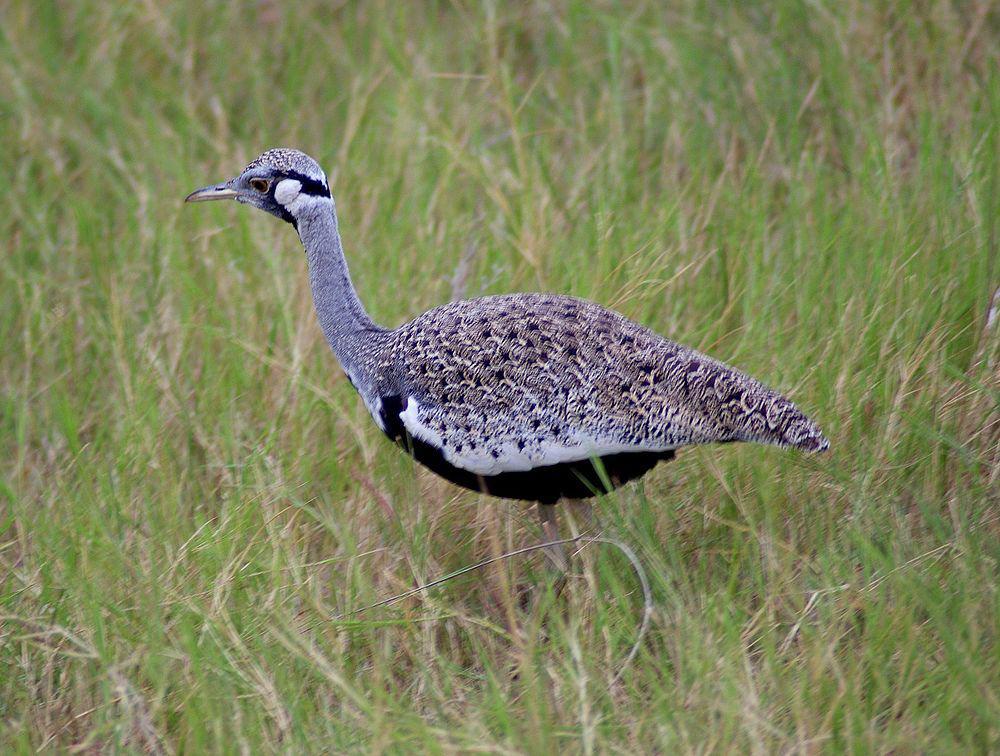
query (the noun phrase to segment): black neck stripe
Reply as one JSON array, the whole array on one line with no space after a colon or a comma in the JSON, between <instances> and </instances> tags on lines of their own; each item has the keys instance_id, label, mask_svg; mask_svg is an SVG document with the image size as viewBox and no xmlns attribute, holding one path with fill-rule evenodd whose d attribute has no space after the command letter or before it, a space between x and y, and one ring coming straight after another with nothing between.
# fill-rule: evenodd
<instances>
[{"instance_id":1,"label":"black neck stripe","mask_svg":"<svg viewBox=\"0 0 1000 756\"><path fill-rule=\"evenodd\" d=\"M323 182L296 171L288 171L284 174L289 178L296 180L301 184L301 192L308 195L328 198L332 197L328 188Z\"/></svg>"}]
</instances>

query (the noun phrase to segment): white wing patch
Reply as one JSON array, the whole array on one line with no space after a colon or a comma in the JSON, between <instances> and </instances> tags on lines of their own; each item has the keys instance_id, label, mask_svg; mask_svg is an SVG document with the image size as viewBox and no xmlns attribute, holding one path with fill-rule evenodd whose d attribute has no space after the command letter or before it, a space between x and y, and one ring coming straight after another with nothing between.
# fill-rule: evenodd
<instances>
[{"instance_id":1,"label":"white wing patch","mask_svg":"<svg viewBox=\"0 0 1000 756\"><path fill-rule=\"evenodd\" d=\"M421 419L421 408L419 402L413 397L408 397L404 410L399 415L405 427L411 436L432 445L437 449L442 449L442 436L426 425Z\"/></svg>"},{"instance_id":2,"label":"white wing patch","mask_svg":"<svg viewBox=\"0 0 1000 756\"><path fill-rule=\"evenodd\" d=\"M492 439L473 447L459 438L445 438L433 428L428 409L421 406L417 399L411 396L399 416L410 436L439 449L450 464L478 475L488 476L508 472L524 471L560 463L580 461L622 452L667 451L677 448L676 445L664 446L645 446L600 439L585 433L576 432L561 440L541 440L512 438Z\"/></svg>"}]
</instances>

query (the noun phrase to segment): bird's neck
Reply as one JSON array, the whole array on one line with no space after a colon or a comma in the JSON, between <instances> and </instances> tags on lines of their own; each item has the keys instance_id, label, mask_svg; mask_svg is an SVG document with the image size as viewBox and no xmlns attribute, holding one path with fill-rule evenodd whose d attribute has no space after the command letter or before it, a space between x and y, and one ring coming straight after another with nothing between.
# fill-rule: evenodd
<instances>
[{"instance_id":1,"label":"bird's neck","mask_svg":"<svg viewBox=\"0 0 1000 756\"><path fill-rule=\"evenodd\" d=\"M339 361L352 378L359 360L372 347L371 340L385 331L374 323L363 306L352 283L343 252L335 209L331 200L317 203L297 217L297 229L307 255L309 275L314 305L322 331Z\"/></svg>"}]
</instances>

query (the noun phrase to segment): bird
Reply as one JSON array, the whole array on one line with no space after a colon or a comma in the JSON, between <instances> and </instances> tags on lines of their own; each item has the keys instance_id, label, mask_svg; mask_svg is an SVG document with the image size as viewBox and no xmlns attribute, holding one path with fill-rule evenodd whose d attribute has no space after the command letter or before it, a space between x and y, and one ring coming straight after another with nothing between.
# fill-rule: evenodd
<instances>
[{"instance_id":1,"label":"bird","mask_svg":"<svg viewBox=\"0 0 1000 756\"><path fill-rule=\"evenodd\" d=\"M586 501L643 476L660 462L672 460L682 447L713 443L753 442L815 453L827 450L830 444L818 426L785 397L735 368L667 338L593 301L550 293L515 293L452 301L429 310L394 329L373 322L352 283L342 245L336 209L326 175L316 160L293 148L266 150L233 179L192 191L184 201L234 200L280 218L294 227L304 248L315 313L330 348L380 430L425 467L456 485L496 497L535 502L549 557L564 572L568 563L560 541L554 505L562 501Z\"/></svg>"}]
</instances>

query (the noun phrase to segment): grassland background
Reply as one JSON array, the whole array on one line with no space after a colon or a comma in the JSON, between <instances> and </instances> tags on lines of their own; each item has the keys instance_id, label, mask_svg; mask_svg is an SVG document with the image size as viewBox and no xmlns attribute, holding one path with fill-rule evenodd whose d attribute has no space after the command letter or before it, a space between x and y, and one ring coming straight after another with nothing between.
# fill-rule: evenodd
<instances>
[{"instance_id":1,"label":"grassland background","mask_svg":"<svg viewBox=\"0 0 1000 756\"><path fill-rule=\"evenodd\" d=\"M0 1L0 381L0 749L199 751L394 750L757 752L988 750L1000 749L1000 647L997 329L987 318L1000 271L1000 11L992 2L529 3L23 2ZM598 506L600 525L634 545L649 572L656 603L651 633L622 681L610 682L634 635L640 601L628 566L611 552L586 552L564 602L541 619L517 610L517 589L537 581L537 558L511 562L393 606L336 622L340 614L538 536L528 510L461 492L417 469L381 438L328 351L311 312L304 260L291 228L241 207L181 205L191 188L232 176L264 147L300 146L328 167L354 278L375 319L393 325L456 295L543 289L589 297L738 366L787 393L828 431L833 451L818 458L748 445L694 450Z\"/></svg>"}]
</instances>

